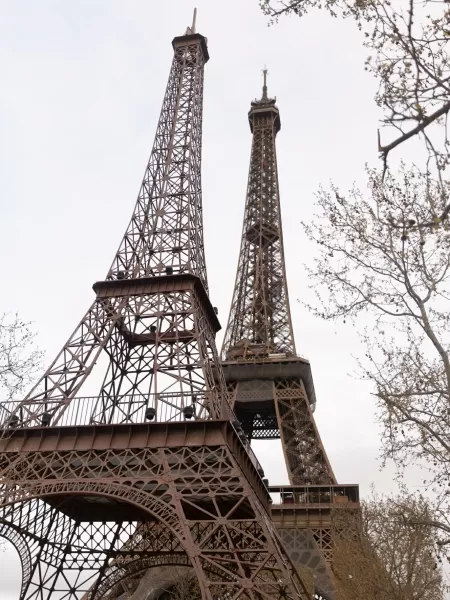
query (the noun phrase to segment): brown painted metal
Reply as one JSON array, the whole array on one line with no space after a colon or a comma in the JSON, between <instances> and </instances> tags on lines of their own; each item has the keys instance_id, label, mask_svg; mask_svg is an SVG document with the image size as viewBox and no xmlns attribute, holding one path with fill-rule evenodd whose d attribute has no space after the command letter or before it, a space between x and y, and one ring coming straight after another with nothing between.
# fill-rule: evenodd
<instances>
[{"instance_id":1,"label":"brown painted metal","mask_svg":"<svg viewBox=\"0 0 450 600\"><path fill-rule=\"evenodd\" d=\"M285 555L268 515L269 496L244 446L228 420L181 423L112 425L15 429L1 442L0 469L3 480L9 482L2 490L3 521L10 523L28 549L34 569L24 583L24 598L79 598L82 592L91 600L103 597L118 581L153 565L171 564L178 555L195 571L204 598L308 598L295 569Z\"/></svg>"},{"instance_id":2,"label":"brown painted metal","mask_svg":"<svg viewBox=\"0 0 450 600\"><path fill-rule=\"evenodd\" d=\"M262 98L251 103L249 119L252 136L252 146L241 245L235 285L228 322L221 354L222 370L217 370L217 381L223 371L231 398L232 407L248 439L273 439L280 438L291 485L326 485L329 489L337 482L320 437L313 415L316 399L310 364L305 358L296 355L288 294L284 255L275 138L281 126L279 111L274 100L268 97L265 72ZM330 564L332 548L330 526L330 506L325 509L303 505L290 507L272 507L272 516L290 556L296 563L314 569L317 592L329 600L334 598L335 592ZM288 513L291 518L288 524L285 517Z\"/></svg>"},{"instance_id":3,"label":"brown painted metal","mask_svg":"<svg viewBox=\"0 0 450 600\"><path fill-rule=\"evenodd\" d=\"M264 93L261 100L252 102L249 119L253 136L242 239L235 286L228 323L223 344L223 358L245 357L248 347L264 355L279 352L295 355L295 347L288 298L284 258L276 156L275 138L280 126L279 112L274 100L270 99Z\"/></svg>"},{"instance_id":4,"label":"brown painted metal","mask_svg":"<svg viewBox=\"0 0 450 600\"><path fill-rule=\"evenodd\" d=\"M217 360L214 334L220 326L208 296L203 236L201 181L201 146L204 64L209 58L204 37L197 33L174 39L174 56L153 147L132 217L105 281L94 284L96 299L49 369L22 403L22 424L27 425L40 425L43 413L50 414L52 424L57 424L73 399L77 396L99 358L106 352L109 358L109 364L93 419L101 422L118 395L156 394L177 391L185 400L197 390L217 389L216 402L198 409L209 411L211 418L226 416L224 380L214 381L211 364ZM172 418L180 418L183 406L173 406ZM142 343L153 338L154 344Z\"/></svg>"},{"instance_id":5,"label":"brown painted metal","mask_svg":"<svg viewBox=\"0 0 450 600\"><path fill-rule=\"evenodd\" d=\"M281 126L279 112L274 99L268 98L265 78L262 98L251 103L249 118L252 135L252 146L242 238L236 280L228 323L222 349L223 368L236 414L249 438L256 437L262 439L281 438L291 484L337 483L312 416L316 400L309 361L296 355L289 303L284 255L275 138Z\"/></svg>"},{"instance_id":6,"label":"brown painted metal","mask_svg":"<svg viewBox=\"0 0 450 600\"><path fill-rule=\"evenodd\" d=\"M69 600L110 598L147 568L181 563L195 570L203 600L306 600L307 593L269 518L269 496L261 478L262 472L246 440L235 427L215 344L218 321L208 297L204 250L200 178L203 80L204 64L209 58L205 38L191 30L173 41L174 57L155 139L134 213L105 281L95 284L96 299L40 382L23 401L3 405L0 444L0 534L10 537L21 555L24 576L20 600ZM95 403L87 397L76 398L101 356L107 356L107 372Z\"/></svg>"},{"instance_id":7,"label":"brown painted metal","mask_svg":"<svg viewBox=\"0 0 450 600\"><path fill-rule=\"evenodd\" d=\"M355 511L359 509L359 485L309 485L307 486L270 486L269 491L274 501L271 507L271 519L281 538L284 546L294 564L312 569L315 576L315 586L321 597L326 598L333 598L336 593L332 573L333 545L331 532L332 518L332 510L342 509Z\"/></svg>"}]
</instances>

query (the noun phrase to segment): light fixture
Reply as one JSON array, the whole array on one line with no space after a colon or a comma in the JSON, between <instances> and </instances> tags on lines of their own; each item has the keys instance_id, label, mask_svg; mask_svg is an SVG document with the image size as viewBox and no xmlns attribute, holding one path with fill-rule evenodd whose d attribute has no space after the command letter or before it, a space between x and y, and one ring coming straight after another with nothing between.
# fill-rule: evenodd
<instances>
[{"instance_id":1,"label":"light fixture","mask_svg":"<svg viewBox=\"0 0 450 600\"><path fill-rule=\"evenodd\" d=\"M194 406L190 405L189 405L185 407L184 407L183 411L184 417L188 420L192 419L193 415L194 417L195 411Z\"/></svg>"},{"instance_id":2,"label":"light fixture","mask_svg":"<svg viewBox=\"0 0 450 600\"><path fill-rule=\"evenodd\" d=\"M48 412L44 412L42 416L42 418L41 422L44 427L48 427L50 425L51 421L51 414Z\"/></svg>"},{"instance_id":3,"label":"light fixture","mask_svg":"<svg viewBox=\"0 0 450 600\"><path fill-rule=\"evenodd\" d=\"M151 407L147 407L146 411L145 412L145 419L151 421L155 420L156 412L155 408Z\"/></svg>"}]
</instances>

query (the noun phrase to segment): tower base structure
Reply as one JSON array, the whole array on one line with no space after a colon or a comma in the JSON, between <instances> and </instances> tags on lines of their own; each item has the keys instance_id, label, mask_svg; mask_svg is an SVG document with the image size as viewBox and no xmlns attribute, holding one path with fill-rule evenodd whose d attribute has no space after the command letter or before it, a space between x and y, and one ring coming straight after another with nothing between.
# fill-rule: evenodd
<instances>
[{"instance_id":1,"label":"tower base structure","mask_svg":"<svg viewBox=\"0 0 450 600\"><path fill-rule=\"evenodd\" d=\"M18 551L23 565L23 579L20 600L75 599L97 600L114 596L114 589L136 579L151 568L169 565L190 567L195 574L204 600L216 600L224 598L305 600L309 597L296 569L286 554L270 520L270 496L258 473L258 467L229 421L212 420L191 422L69 426L63 427L15 429L0 439L0 535L7 535Z\"/></svg>"}]
</instances>

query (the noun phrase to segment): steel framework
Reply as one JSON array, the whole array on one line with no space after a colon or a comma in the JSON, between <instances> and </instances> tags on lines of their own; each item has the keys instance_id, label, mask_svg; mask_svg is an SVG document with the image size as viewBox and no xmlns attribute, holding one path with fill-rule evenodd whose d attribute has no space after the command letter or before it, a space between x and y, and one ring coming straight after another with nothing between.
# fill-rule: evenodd
<instances>
[{"instance_id":1,"label":"steel framework","mask_svg":"<svg viewBox=\"0 0 450 600\"><path fill-rule=\"evenodd\" d=\"M249 115L250 128L253 135L242 238L235 287L223 347L225 355L235 350L239 355L250 345L257 345L260 351L267 355L277 352L283 352L290 355L295 354L295 346L288 297L283 247L275 141L275 137L281 126L279 112L274 99L268 99L265 70L262 98L251 103Z\"/></svg>"},{"instance_id":2,"label":"steel framework","mask_svg":"<svg viewBox=\"0 0 450 600\"><path fill-rule=\"evenodd\" d=\"M266 70L261 99L253 101L248 115L252 137L252 144L242 236L236 279L228 323L222 349L222 365L235 413L248 439L268 439L281 438L282 445L291 485L334 485L336 481L313 417L316 401L313 380L309 362L296 354L288 294L284 255L275 138L281 127L280 115L275 100L267 96ZM325 566L332 561L329 511L313 529L307 517L287 526L284 520L276 524L293 560L314 568L318 591L329 599L333 597L333 585L331 571ZM217 381L222 371L217 369Z\"/></svg>"},{"instance_id":3,"label":"steel framework","mask_svg":"<svg viewBox=\"0 0 450 600\"><path fill-rule=\"evenodd\" d=\"M291 484L337 483L324 449L312 414L315 407L315 393L309 361L296 355L289 304L284 256L275 139L281 125L279 112L275 99L268 98L265 69L262 99L252 101L249 116L250 129L253 135L242 238L236 280L228 323L222 349L223 367L237 416L243 425L245 434L250 438L268 439L281 437Z\"/></svg>"},{"instance_id":4,"label":"steel framework","mask_svg":"<svg viewBox=\"0 0 450 600\"><path fill-rule=\"evenodd\" d=\"M95 301L36 387L21 402L4 404L0 448L0 533L10 538L20 554L24 571L20 600L75 600L84 596L90 600L113 597L116 588L151 567L184 563L195 571L203 600L232 600L307 599L306 589L285 551L269 517L269 494L261 479L261 468L235 427L215 344L215 334L220 326L208 296L204 249L200 172L204 64L209 59L206 39L193 28L173 40L174 56L153 147L133 215L105 280L94 284ZM101 355L107 355L108 365L100 392L94 404L77 398Z\"/></svg>"}]
</instances>

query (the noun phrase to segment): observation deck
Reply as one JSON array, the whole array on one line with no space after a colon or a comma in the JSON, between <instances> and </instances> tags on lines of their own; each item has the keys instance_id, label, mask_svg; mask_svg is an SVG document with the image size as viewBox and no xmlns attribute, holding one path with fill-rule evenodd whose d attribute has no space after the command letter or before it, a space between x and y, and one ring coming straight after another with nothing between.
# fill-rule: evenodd
<instances>
[{"instance_id":1,"label":"observation deck","mask_svg":"<svg viewBox=\"0 0 450 600\"><path fill-rule=\"evenodd\" d=\"M34 468L33 474L37 481L46 482L49 477L49 495L42 498L52 505L56 503L62 512L79 521L103 520L114 521L124 519L142 521L148 521L150 517L139 509L128 506L114 498L96 498L92 495L72 494L66 491L72 479L77 481L84 476L85 467L79 457L94 451L98 454L94 465L110 477L112 468L117 480L119 470L136 467L139 455L146 452L149 457L144 460L139 471L140 491L164 498L167 491L166 486L156 483L151 471L160 461L159 452L168 450L173 453L181 453L187 448L191 453L190 461L182 462L180 467L189 483L191 496L204 494L204 481L197 478L198 469L205 471L218 463L217 456L221 449L233 457L266 511L270 512L270 496L262 476L262 470L250 446L242 441L231 421L210 419L172 422L127 422L103 424L82 424L28 427L24 428L3 426L3 433L0 437L0 454L5 462L30 454L42 456ZM71 478L54 476L60 472L62 463L69 463ZM233 491L223 493L220 499L225 508ZM249 518L252 509L244 507L238 518ZM17 490L23 485L18 474ZM133 478L128 472L127 484ZM220 469L216 476L220 479Z\"/></svg>"},{"instance_id":2,"label":"observation deck","mask_svg":"<svg viewBox=\"0 0 450 600\"><path fill-rule=\"evenodd\" d=\"M331 526L331 519L332 511L336 509L358 510L360 506L359 497L359 486L355 484L335 484L330 485L284 486L269 486L268 490L272 498L271 516L274 523L278 529L295 528L311 528Z\"/></svg>"},{"instance_id":3,"label":"observation deck","mask_svg":"<svg viewBox=\"0 0 450 600\"><path fill-rule=\"evenodd\" d=\"M265 344L244 344L231 348L227 353L226 359L221 363L226 382L229 388L234 390L232 394L234 405L234 410L247 436L251 439L276 439L280 437L279 425L275 408L276 388L276 381L302 381L308 402L313 413L316 405L316 397L310 362L306 358L290 353L270 352Z\"/></svg>"}]
</instances>

